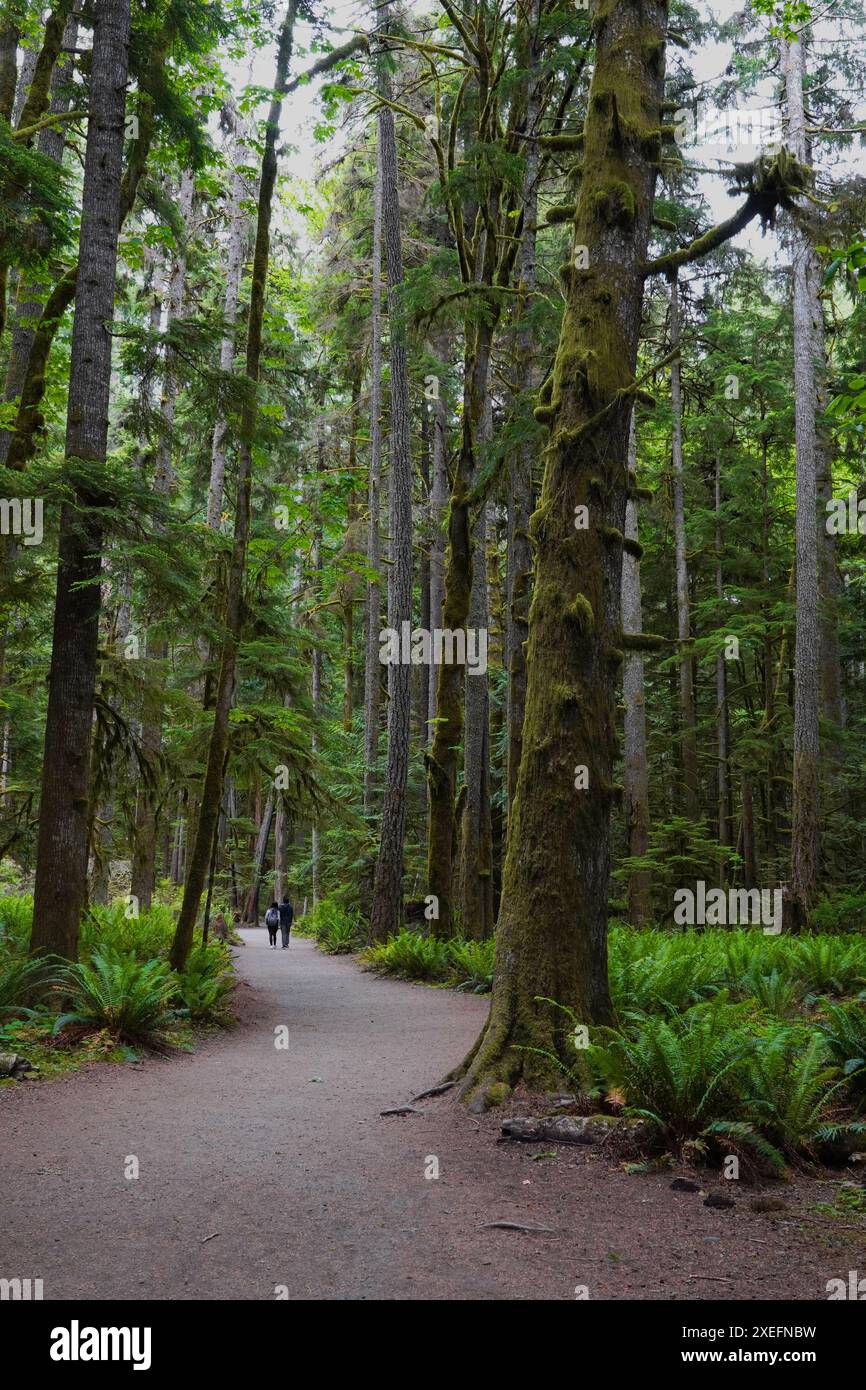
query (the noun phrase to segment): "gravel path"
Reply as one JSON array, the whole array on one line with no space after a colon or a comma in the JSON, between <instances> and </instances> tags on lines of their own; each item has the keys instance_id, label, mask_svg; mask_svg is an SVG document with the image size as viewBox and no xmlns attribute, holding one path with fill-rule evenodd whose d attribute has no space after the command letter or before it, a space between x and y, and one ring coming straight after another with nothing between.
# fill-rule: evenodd
<instances>
[{"instance_id":1,"label":"gravel path","mask_svg":"<svg viewBox=\"0 0 866 1390\"><path fill-rule=\"evenodd\" d=\"M422 1103L423 1114L382 1118L379 1113L433 1084L466 1052L485 1016L484 999L375 978L347 958L327 958L299 937L288 952L270 950L263 930L245 933L247 945L239 952L241 1023L188 1055L119 1066L98 1065L51 1083L27 1083L0 1091L0 1277L43 1278L45 1299L274 1299L279 1289L291 1299L573 1299L579 1285L593 1298L824 1298L826 1280L866 1266L863 1238L834 1232L832 1248L788 1219L829 1191L799 1184L782 1192L792 1210L774 1218L750 1213L745 1190L732 1213L706 1209L698 1195L671 1192L669 1174L631 1176L593 1151L560 1148L557 1159L533 1160L550 1145L496 1144L498 1119L473 1120L446 1099ZM552 1228L551 1236L481 1228L499 1219ZM288 1027L288 1050L274 1045ZM126 1177L135 1157L138 1179Z\"/></svg>"}]
</instances>

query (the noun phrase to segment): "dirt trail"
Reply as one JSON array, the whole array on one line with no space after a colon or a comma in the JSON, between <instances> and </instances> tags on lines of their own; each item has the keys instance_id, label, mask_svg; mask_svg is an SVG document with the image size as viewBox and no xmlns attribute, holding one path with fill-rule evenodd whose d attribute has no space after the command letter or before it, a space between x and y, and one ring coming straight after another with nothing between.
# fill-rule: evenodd
<instances>
[{"instance_id":1,"label":"dirt trail","mask_svg":"<svg viewBox=\"0 0 866 1390\"><path fill-rule=\"evenodd\" d=\"M496 1144L497 1119L473 1120L446 1100L422 1103L423 1114L384 1118L378 1113L437 1082L471 1044L486 1012L481 998L376 979L345 958L326 958L301 938L286 952L269 950L265 930L245 933L247 945L238 953L242 1023L183 1057L131 1066L98 1066L51 1083L24 1084L0 1091L0 1277L43 1278L45 1299L272 1299L281 1285L292 1299L572 1299L579 1285L593 1298L824 1298L826 1280L865 1265L860 1237L835 1237L836 1249L749 1211L746 1191L732 1213L707 1210L698 1196L671 1192L669 1174L631 1177L590 1151L561 1148L555 1160L532 1157L551 1146ZM529 1235L480 1227L497 1219L553 1228L554 1235ZM794 1209L827 1190L800 1186L782 1193ZM289 1050L274 1046L281 1027L288 1026ZM125 1177L131 1155L138 1160L139 1178Z\"/></svg>"}]
</instances>

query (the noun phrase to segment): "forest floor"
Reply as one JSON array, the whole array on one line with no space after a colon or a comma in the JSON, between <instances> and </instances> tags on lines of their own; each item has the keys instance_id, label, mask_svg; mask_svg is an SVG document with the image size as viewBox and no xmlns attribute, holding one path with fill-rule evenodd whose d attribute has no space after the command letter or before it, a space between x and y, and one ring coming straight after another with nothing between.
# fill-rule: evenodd
<instances>
[{"instance_id":1,"label":"forest floor","mask_svg":"<svg viewBox=\"0 0 866 1390\"><path fill-rule=\"evenodd\" d=\"M536 1160L551 1144L496 1143L502 1114L472 1118L446 1097L419 1103L420 1115L380 1116L433 1084L466 1052L485 1016L485 999L377 978L344 957L326 957L308 940L295 938L288 952L269 950L265 930L246 932L238 957L237 1026L205 1040L194 1053L121 1065L95 1065L53 1081L24 1083L0 1094L0 1276L43 1278L45 1299L273 1299L282 1285L290 1299L573 1299L582 1285L591 1299L825 1299L827 1281L866 1267L866 1236L814 1211L831 1200L845 1175L797 1178L771 1189L786 1202L785 1211L759 1215L749 1209L757 1190L738 1183L734 1210L707 1209L700 1194L672 1191L673 1170L632 1175L596 1149L559 1147L555 1159ZM502 1220L553 1229L545 1235L482 1227ZM707 1174L707 1190L721 1186L718 1176ZM427 1178L436 1157L440 1177ZM286 1025L289 1048L278 1046Z\"/></svg>"}]
</instances>

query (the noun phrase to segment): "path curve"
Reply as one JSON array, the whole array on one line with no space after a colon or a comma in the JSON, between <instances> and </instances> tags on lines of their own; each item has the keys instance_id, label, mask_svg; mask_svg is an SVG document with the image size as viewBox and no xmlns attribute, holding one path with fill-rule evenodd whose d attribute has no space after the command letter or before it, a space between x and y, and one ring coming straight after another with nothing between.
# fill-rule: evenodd
<instances>
[{"instance_id":1,"label":"path curve","mask_svg":"<svg viewBox=\"0 0 866 1390\"><path fill-rule=\"evenodd\" d=\"M483 998L375 978L350 959L324 957L307 939L295 938L288 952L269 950L265 930L244 932L246 946L238 950L240 1025L203 1043L193 1054L130 1065L98 1065L49 1083L26 1083L0 1091L0 1277L42 1278L45 1299L273 1299L283 1287L291 1299L571 1299L582 1285L592 1298L818 1298L849 1255L821 1256L795 1228L775 1230L739 1203L736 1215L707 1211L698 1198L671 1193L669 1173L633 1177L584 1150L561 1150L556 1161L532 1161L539 1146L496 1144L497 1118L472 1119L446 1100L423 1104L423 1114L383 1118L379 1114L433 1084L467 1052L486 1014ZM497 1219L552 1228L552 1237L483 1228ZM288 1026L289 1050L275 1047L275 1030ZM139 1178L124 1177L130 1155L138 1159Z\"/></svg>"}]
</instances>

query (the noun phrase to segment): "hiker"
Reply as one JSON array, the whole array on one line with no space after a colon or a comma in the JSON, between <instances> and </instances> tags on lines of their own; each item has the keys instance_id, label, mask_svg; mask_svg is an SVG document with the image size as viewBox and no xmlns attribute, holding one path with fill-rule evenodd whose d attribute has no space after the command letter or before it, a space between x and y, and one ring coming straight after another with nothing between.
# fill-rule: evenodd
<instances>
[{"instance_id":1,"label":"hiker","mask_svg":"<svg viewBox=\"0 0 866 1390\"><path fill-rule=\"evenodd\" d=\"M294 913L293 906L289 899L288 894L284 894L283 899L279 907L279 921L281 930L282 942L282 949L288 949L289 943L290 931L293 920Z\"/></svg>"},{"instance_id":2,"label":"hiker","mask_svg":"<svg viewBox=\"0 0 866 1390\"><path fill-rule=\"evenodd\" d=\"M265 917L265 923L268 930L271 949L276 949L276 939L277 929L281 922L281 916L280 909L275 901L268 908Z\"/></svg>"}]
</instances>

